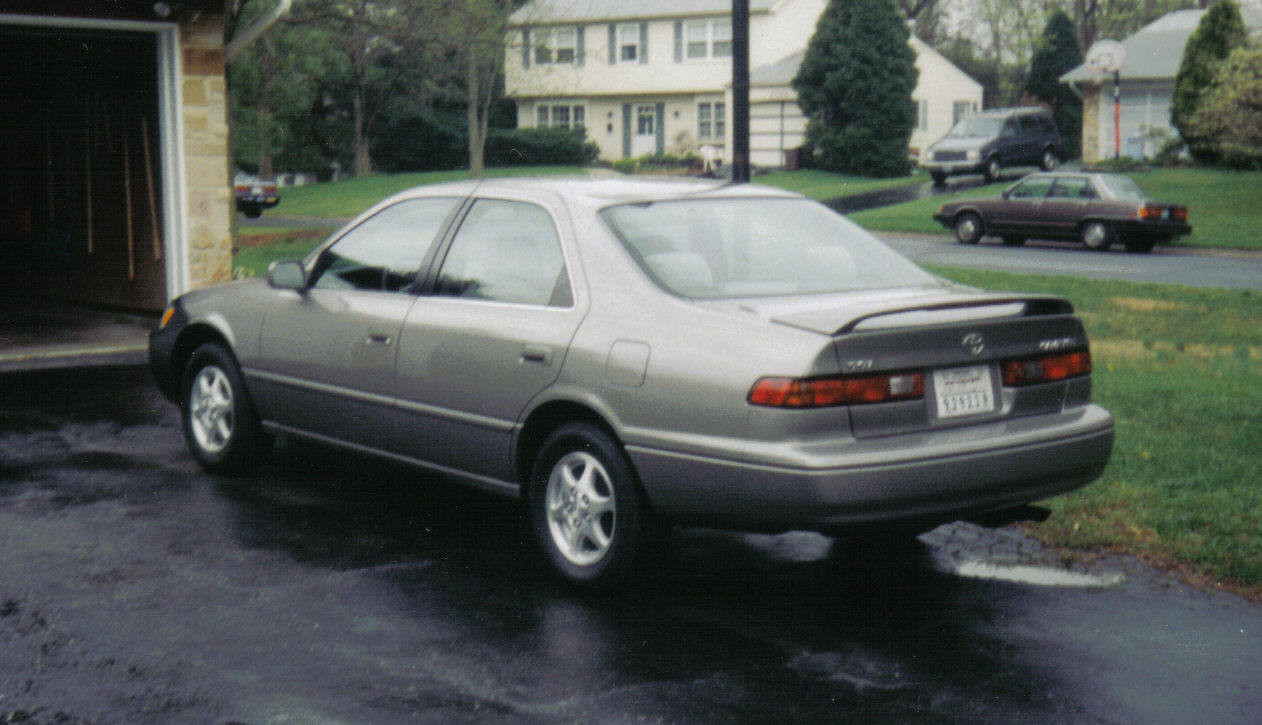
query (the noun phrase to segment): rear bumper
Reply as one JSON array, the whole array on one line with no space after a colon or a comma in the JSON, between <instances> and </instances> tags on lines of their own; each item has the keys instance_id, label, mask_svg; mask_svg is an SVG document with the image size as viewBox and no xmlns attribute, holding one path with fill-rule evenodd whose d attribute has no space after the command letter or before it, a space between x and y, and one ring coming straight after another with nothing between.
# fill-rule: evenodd
<instances>
[{"instance_id":1,"label":"rear bumper","mask_svg":"<svg viewBox=\"0 0 1262 725\"><path fill-rule=\"evenodd\" d=\"M830 530L875 523L948 521L983 512L1025 504L1087 485L1101 474L1111 454L1114 437L1113 419L1102 407L1088 405L1067 412L999 422L990 425L900 436L851 444L852 452L840 455L855 464L794 467L709 458L627 446L652 504L659 513L678 522L756 530Z\"/></svg>"},{"instance_id":2,"label":"rear bumper","mask_svg":"<svg viewBox=\"0 0 1262 725\"><path fill-rule=\"evenodd\" d=\"M1116 227L1117 231L1122 238L1159 238L1185 235L1191 232L1191 226L1184 222L1166 221L1150 221L1128 220L1118 223Z\"/></svg>"}]
</instances>

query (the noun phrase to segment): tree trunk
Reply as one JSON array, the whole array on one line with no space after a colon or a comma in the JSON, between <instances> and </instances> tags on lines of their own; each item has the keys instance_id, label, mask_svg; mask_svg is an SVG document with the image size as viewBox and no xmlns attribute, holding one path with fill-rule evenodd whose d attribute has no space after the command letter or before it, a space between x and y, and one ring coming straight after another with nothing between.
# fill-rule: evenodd
<instances>
[{"instance_id":1,"label":"tree trunk","mask_svg":"<svg viewBox=\"0 0 1262 725\"><path fill-rule=\"evenodd\" d=\"M364 105L362 88L357 88L353 100L354 153L353 170L353 175L358 178L370 175L372 171L369 143L364 131Z\"/></svg>"},{"instance_id":2,"label":"tree trunk","mask_svg":"<svg viewBox=\"0 0 1262 725\"><path fill-rule=\"evenodd\" d=\"M480 179L484 177L485 126L485 122L480 113L481 101L481 90L478 77L476 52L474 48L469 48L466 52L466 82L468 146L471 177Z\"/></svg>"}]
</instances>

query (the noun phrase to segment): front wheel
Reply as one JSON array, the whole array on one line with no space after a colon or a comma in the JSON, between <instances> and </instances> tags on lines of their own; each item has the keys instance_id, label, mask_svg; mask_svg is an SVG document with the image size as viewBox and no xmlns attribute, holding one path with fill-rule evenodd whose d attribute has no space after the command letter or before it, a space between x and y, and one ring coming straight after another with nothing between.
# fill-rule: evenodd
<instances>
[{"instance_id":1,"label":"front wheel","mask_svg":"<svg viewBox=\"0 0 1262 725\"><path fill-rule=\"evenodd\" d=\"M964 244L977 244L983 235L983 224L981 219L976 213L970 212L964 212L957 217L955 221L955 235L959 243Z\"/></svg>"},{"instance_id":2,"label":"front wheel","mask_svg":"<svg viewBox=\"0 0 1262 725\"><path fill-rule=\"evenodd\" d=\"M1084 247L1096 251L1104 251L1108 249L1112 242L1112 233L1108 226L1102 222L1094 221L1096 222L1089 222L1082 227L1081 234L1081 240Z\"/></svg>"},{"instance_id":3,"label":"front wheel","mask_svg":"<svg viewBox=\"0 0 1262 725\"><path fill-rule=\"evenodd\" d=\"M621 447L600 428L585 422L566 423L547 437L534 463L528 484L527 503L530 522L537 543L552 568L564 578L583 586L602 587L616 584L626 579L641 551L648 512L641 503L637 480L631 465Z\"/></svg>"},{"instance_id":4,"label":"front wheel","mask_svg":"<svg viewBox=\"0 0 1262 725\"><path fill-rule=\"evenodd\" d=\"M213 473L238 475L251 472L258 466L266 439L245 389L243 379L235 360L227 350L217 343L206 343L199 347L190 358L183 379L183 395L181 403L183 428L189 449L202 467Z\"/></svg>"}]
</instances>

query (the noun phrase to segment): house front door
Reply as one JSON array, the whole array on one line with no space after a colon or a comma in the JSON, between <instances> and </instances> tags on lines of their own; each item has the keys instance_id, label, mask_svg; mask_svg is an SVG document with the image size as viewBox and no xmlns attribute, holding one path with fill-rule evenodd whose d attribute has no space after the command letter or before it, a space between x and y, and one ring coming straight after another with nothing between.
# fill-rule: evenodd
<instances>
[{"instance_id":1,"label":"house front door","mask_svg":"<svg viewBox=\"0 0 1262 725\"><path fill-rule=\"evenodd\" d=\"M651 104L643 104L634 106L632 142L631 147L631 157L638 157L655 153L657 149L658 120L655 106Z\"/></svg>"}]
</instances>

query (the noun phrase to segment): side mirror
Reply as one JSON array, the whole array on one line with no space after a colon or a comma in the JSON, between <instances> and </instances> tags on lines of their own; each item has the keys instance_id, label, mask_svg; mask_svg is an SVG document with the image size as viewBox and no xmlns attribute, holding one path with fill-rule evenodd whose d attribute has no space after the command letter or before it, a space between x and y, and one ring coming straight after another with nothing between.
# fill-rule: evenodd
<instances>
[{"instance_id":1,"label":"side mirror","mask_svg":"<svg viewBox=\"0 0 1262 725\"><path fill-rule=\"evenodd\" d=\"M268 269L267 278L269 285L274 288L300 291L306 287L306 273L301 263L297 261L278 261L270 264Z\"/></svg>"}]
</instances>

